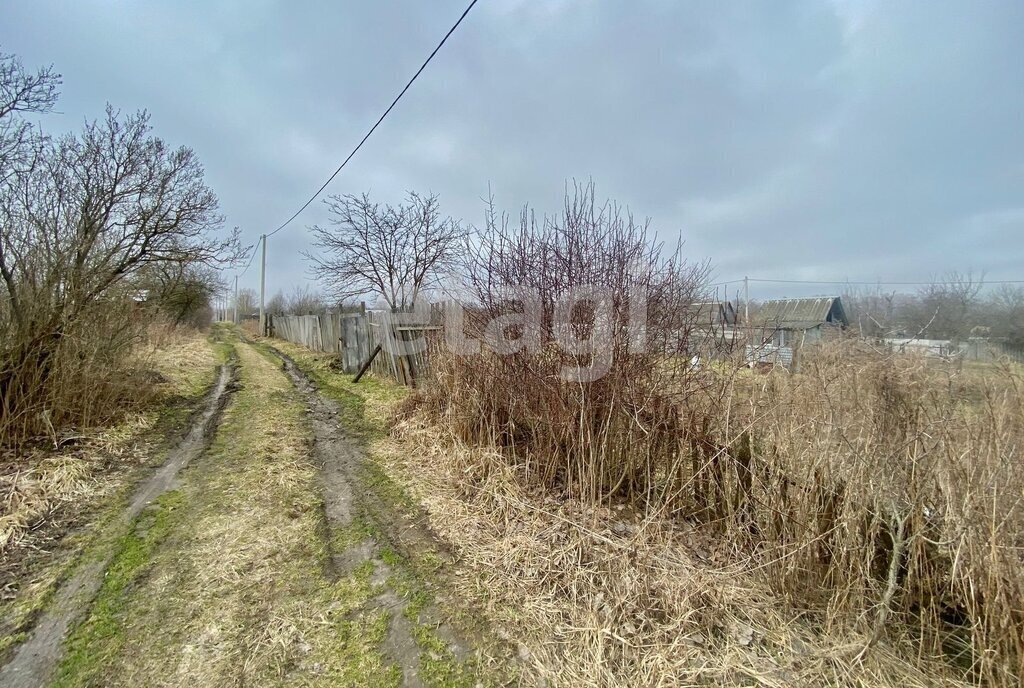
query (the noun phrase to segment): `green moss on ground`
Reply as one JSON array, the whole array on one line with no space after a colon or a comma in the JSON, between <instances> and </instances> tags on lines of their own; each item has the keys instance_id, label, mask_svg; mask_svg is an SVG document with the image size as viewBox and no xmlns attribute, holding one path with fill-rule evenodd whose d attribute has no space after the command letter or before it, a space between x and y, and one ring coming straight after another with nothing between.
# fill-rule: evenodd
<instances>
[{"instance_id":1,"label":"green moss on ground","mask_svg":"<svg viewBox=\"0 0 1024 688\"><path fill-rule=\"evenodd\" d=\"M166 492L145 510L136 521L134 530L120 539L114 558L105 573L103 583L86 619L80 623L65 644L66 652L53 685L57 687L88 685L102 681L102 668L124 645L123 621L129 590L149 567L154 550L170 530L184 503L184 497L179 491Z\"/></svg>"}]
</instances>

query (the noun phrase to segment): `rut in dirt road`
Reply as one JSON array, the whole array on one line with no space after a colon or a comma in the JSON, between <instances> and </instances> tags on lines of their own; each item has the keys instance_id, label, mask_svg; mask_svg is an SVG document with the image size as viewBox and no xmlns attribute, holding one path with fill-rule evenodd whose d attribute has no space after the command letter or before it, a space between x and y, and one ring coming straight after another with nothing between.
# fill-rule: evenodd
<instances>
[{"instance_id":1,"label":"rut in dirt road","mask_svg":"<svg viewBox=\"0 0 1024 688\"><path fill-rule=\"evenodd\" d=\"M338 404L322 395L315 385L289 356L271 347L267 347L283 362L283 368L306 401L314 436L314 457L320 467L325 512L329 527L334 530L350 526L357 514L365 515L368 505L356 488L360 483L359 472L366 458L364 449L355 438L347 434L341 425ZM362 564L372 562L374 569L373 582L383 587L383 592L372 601L372 610L383 610L389 614L388 631L382 649L385 655L402 669L403 686L423 686L419 673L421 651L413 634L413 623L404 614L408 604L388 582L393 571L381 557L381 543L369 537L361 542L330 554L335 576L347 575ZM417 524L408 522L376 523L387 532L387 536L402 546L427 547L433 550L443 549L430 533ZM469 646L446 624L438 622L434 631L458 660L463 660L471 654ZM437 609L429 607L420 614L424 618L441 619Z\"/></svg>"},{"instance_id":2,"label":"rut in dirt road","mask_svg":"<svg viewBox=\"0 0 1024 688\"><path fill-rule=\"evenodd\" d=\"M17 649L10 662L0 669L0 686L7 688L37 688L48 684L64 650L63 643L68 631L87 609L102 585L105 573L114 555L110 552L100 559L82 562L56 592L51 603L35 624L29 636ZM166 462L137 488L129 504L112 525L113 529L126 532L145 507L160 495L174 487L178 473L205 450L220 413L226 404L234 371L233 365L225 364L220 367L218 379L200 414L193 422L186 436L169 454Z\"/></svg>"}]
</instances>

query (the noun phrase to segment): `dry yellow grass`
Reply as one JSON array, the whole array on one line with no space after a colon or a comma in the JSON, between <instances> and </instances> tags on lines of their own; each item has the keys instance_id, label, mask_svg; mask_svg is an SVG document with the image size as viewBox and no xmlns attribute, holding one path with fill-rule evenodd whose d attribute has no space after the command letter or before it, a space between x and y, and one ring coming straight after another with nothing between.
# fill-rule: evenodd
<instances>
[{"instance_id":1,"label":"dry yellow grass","mask_svg":"<svg viewBox=\"0 0 1024 688\"><path fill-rule=\"evenodd\" d=\"M846 629L832 634L796 617L757 573L734 568L735 551L708 531L655 516L645 517L630 510L590 506L574 500L563 501L524 486L523 478L502 456L461 444L420 420L400 422L396 436L378 444L374 449L387 466L427 508L433 527L456 547L465 564L459 575L462 583L486 603L494 625L521 646L520 654L533 680L550 686L709 685L819 686L824 684L915 687L960 684L923 664L914 666L885 644L859 658L870 637Z\"/></svg>"},{"instance_id":2,"label":"dry yellow grass","mask_svg":"<svg viewBox=\"0 0 1024 688\"><path fill-rule=\"evenodd\" d=\"M401 437L381 449L389 465L429 507L435 526L474 564L465 581L492 602L499 627L532 630L527 655L538 677L558 685L672 685L679 683L900 686L967 685L1017 686L1024 620L1024 467L1016 457L1024 443L1024 401L1019 370L1010 366L968 370L836 345L805 355L803 373L733 374L718 365L695 377L700 394L679 394L679 431L665 455L649 454L643 491L606 489L599 501L581 499L588 474L540 478L534 466L546 460L528 447L467 446L458 439L470 418L457 389L427 390L428 403L397 427ZM510 428L537 427L542 409L518 406L500 387L481 385L467 406L493 403Z\"/></svg>"},{"instance_id":3,"label":"dry yellow grass","mask_svg":"<svg viewBox=\"0 0 1024 688\"><path fill-rule=\"evenodd\" d=\"M165 340L157 347L146 347L138 352L139 362L160 373L166 382L153 385L149 391L153 403L145 411L128 413L117 425L84 431L74 436L72 445L60 450L40 449L7 457L0 475L0 494L4 495L0 511L0 553L20 540L23 535L55 509L74 503L81 509L116 490L122 475L110 468L130 468L149 458L146 448L138 445L144 435L156 422L162 401L172 396L194 396L200 394L213 380L215 361L211 346L201 333L190 331Z\"/></svg>"}]
</instances>

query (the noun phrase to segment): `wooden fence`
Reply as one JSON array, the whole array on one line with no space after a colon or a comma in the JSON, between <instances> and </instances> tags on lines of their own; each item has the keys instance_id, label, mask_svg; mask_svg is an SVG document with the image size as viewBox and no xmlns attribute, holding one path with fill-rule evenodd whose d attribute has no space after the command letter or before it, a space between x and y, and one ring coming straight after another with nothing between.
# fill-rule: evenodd
<instances>
[{"instance_id":1,"label":"wooden fence","mask_svg":"<svg viewBox=\"0 0 1024 688\"><path fill-rule=\"evenodd\" d=\"M413 385L431 375L430 351L436 349L436 334L441 330L436 308L428 325L392 325L389 329L386 320L389 314L377 311L355 312L329 312L307 315L280 315L271 317L270 326L272 335L314 350L337 354L343 371L355 374L379 345L382 349L374 358L370 368L374 374L392 378L402 384ZM391 354L396 347L384 346L388 331L397 340L413 341L422 337L428 341L427 351L405 355Z\"/></svg>"}]
</instances>

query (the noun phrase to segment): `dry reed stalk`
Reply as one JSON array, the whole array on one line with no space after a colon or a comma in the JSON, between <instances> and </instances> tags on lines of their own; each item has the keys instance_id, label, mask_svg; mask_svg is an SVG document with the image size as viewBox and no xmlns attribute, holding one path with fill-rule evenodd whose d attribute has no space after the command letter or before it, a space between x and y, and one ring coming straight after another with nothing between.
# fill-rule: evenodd
<instances>
[{"instance_id":1,"label":"dry reed stalk","mask_svg":"<svg viewBox=\"0 0 1024 688\"><path fill-rule=\"evenodd\" d=\"M634 378L612 377L584 389L564 384L528 385L509 362L495 357L439 360L437 392L425 395L424 410L458 439L497 450L478 467L485 482L501 460L514 466L521 485L597 507L626 502L653 523L691 523L713 532L730 555L721 563L723 573L752 576L784 608L819 625L827 635L852 634L857 637L842 667L887 654L904 658L932 677L1010 687L1019 683L1024 646L1024 568L1021 557L1024 528L1024 467L1018 460L1024 429L1019 370L1012 367L962 370L912 357L885 357L843 342L804 353L802 374L775 371L763 377L721 362L695 373ZM531 363L535 371L548 363L543 352ZM466 460L461 476L474 473Z\"/></svg>"},{"instance_id":2,"label":"dry reed stalk","mask_svg":"<svg viewBox=\"0 0 1024 688\"><path fill-rule=\"evenodd\" d=\"M909 663L896 646L884 642L858 661L857 654L870 638L869 633L848 629L827 630L791 611L771 589L762 575L735 570L732 546L706 527L644 513L625 505L599 506L532 487L524 480L525 466L512 464L496 451L466 446L430 423L414 418L398 423L394 437L374 446L375 453L425 505L434 528L457 547L463 567L457 572L462 583L484 600L494 628L519 645L529 681L551 686L714 685L818 686L827 681L847 685L904 686L966 685L928 659Z\"/></svg>"}]
</instances>

